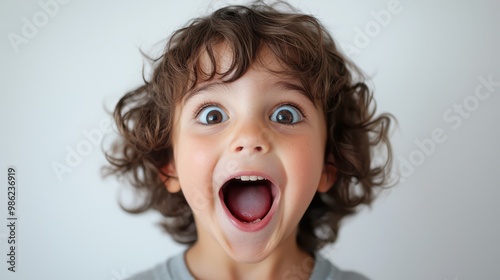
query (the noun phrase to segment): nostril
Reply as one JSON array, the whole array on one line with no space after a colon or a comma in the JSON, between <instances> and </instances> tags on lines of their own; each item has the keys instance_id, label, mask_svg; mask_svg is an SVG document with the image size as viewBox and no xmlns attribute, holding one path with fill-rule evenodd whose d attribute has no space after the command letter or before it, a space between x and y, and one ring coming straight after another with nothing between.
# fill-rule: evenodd
<instances>
[{"instance_id":1,"label":"nostril","mask_svg":"<svg viewBox=\"0 0 500 280\"><path fill-rule=\"evenodd\" d=\"M240 152L244 150L245 148L243 146L240 146L236 147L235 151L238 152ZM256 146L255 148L254 146L254 151L259 152L263 151L263 148L260 146Z\"/></svg>"}]
</instances>

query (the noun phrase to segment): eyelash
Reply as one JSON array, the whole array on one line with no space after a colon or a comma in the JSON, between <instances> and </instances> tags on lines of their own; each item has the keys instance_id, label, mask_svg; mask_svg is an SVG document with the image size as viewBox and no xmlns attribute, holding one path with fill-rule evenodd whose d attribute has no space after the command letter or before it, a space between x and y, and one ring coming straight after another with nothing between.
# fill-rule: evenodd
<instances>
[{"instance_id":1,"label":"eyelash","mask_svg":"<svg viewBox=\"0 0 500 280\"><path fill-rule=\"evenodd\" d=\"M198 106L193 112L193 115L195 119L198 118L199 114L201 113L201 111L210 106L214 106L221 107L220 104L213 102L204 102Z\"/></svg>"},{"instance_id":2,"label":"eyelash","mask_svg":"<svg viewBox=\"0 0 500 280\"><path fill-rule=\"evenodd\" d=\"M303 119L303 120L308 118L307 117L302 106L296 103L291 102L287 101L284 101L275 106L276 109L282 106L289 106L293 107L297 109L301 115ZM292 125L292 126L300 123L300 122L298 123L290 124L288 125Z\"/></svg>"}]
</instances>

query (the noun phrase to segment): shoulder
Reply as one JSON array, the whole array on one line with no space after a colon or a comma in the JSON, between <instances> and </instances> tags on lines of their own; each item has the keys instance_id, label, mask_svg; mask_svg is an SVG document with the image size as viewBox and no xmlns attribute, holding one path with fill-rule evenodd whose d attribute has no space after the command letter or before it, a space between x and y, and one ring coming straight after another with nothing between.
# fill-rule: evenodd
<instances>
[{"instance_id":1,"label":"shoulder","mask_svg":"<svg viewBox=\"0 0 500 280\"><path fill-rule=\"evenodd\" d=\"M331 280L371 280L363 275L359 273L352 271L345 271L340 269L328 260L321 256L322 255L316 254L316 262L311 276L311 280L321 280L319 279L326 280L324 279Z\"/></svg>"},{"instance_id":2,"label":"shoulder","mask_svg":"<svg viewBox=\"0 0 500 280\"><path fill-rule=\"evenodd\" d=\"M172 279L168 277L168 273L166 273L166 277L165 278L165 273L163 273L163 268L165 265L165 263L161 263L154 266L154 267L136 274L125 280L156 280L163 279L170 280Z\"/></svg>"},{"instance_id":3,"label":"shoulder","mask_svg":"<svg viewBox=\"0 0 500 280\"><path fill-rule=\"evenodd\" d=\"M166 261L158 264L152 268L134 275L126 280L167 280L188 279L192 279L188 271L184 262L183 253L181 253L170 258Z\"/></svg>"}]
</instances>

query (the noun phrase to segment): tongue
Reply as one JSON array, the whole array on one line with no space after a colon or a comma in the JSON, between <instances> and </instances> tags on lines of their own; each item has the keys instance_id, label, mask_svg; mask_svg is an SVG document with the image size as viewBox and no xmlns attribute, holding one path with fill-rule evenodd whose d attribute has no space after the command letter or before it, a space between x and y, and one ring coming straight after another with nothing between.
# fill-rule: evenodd
<instances>
[{"instance_id":1,"label":"tongue","mask_svg":"<svg viewBox=\"0 0 500 280\"><path fill-rule=\"evenodd\" d=\"M249 223L263 218L268 212L271 206L272 196L269 187L265 184L253 181L255 182L246 183L236 186L229 187L225 195L225 203L232 214L241 221Z\"/></svg>"}]
</instances>

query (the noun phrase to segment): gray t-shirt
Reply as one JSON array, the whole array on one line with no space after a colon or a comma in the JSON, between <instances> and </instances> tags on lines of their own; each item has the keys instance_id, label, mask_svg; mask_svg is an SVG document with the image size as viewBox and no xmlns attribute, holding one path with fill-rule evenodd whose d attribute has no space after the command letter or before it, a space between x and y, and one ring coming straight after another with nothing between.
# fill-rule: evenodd
<instances>
[{"instance_id":1,"label":"gray t-shirt","mask_svg":"<svg viewBox=\"0 0 500 280\"><path fill-rule=\"evenodd\" d=\"M194 278L189 271L184 260L184 253L181 253L168 259L166 263L160 263L151 269L144 271L129 278L126 280L194 280ZM316 259L310 280L368 280L370 279L358 273L347 271L342 271L318 254L314 257ZM303 279L299 273L294 275L292 271L289 275L284 275L283 279Z\"/></svg>"}]
</instances>

